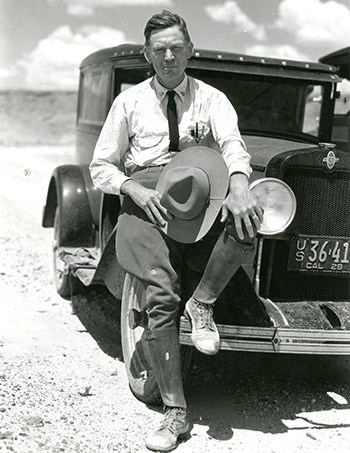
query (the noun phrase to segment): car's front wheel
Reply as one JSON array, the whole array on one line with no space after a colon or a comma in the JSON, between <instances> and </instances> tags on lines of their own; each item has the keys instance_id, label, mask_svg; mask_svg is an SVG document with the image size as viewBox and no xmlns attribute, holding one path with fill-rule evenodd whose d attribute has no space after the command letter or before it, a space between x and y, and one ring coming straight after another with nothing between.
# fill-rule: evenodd
<instances>
[{"instance_id":1,"label":"car's front wheel","mask_svg":"<svg viewBox=\"0 0 350 453\"><path fill-rule=\"evenodd\" d=\"M128 274L126 274L123 291L121 313L121 333L123 357L130 388L133 394L140 400L147 404L157 404L161 403L161 398L160 394L151 363L151 359L148 344L145 337L146 333L143 326L134 327L130 325L130 314L133 309L139 313L140 309L143 305L144 291L143 285L135 278Z\"/></svg>"}]
</instances>

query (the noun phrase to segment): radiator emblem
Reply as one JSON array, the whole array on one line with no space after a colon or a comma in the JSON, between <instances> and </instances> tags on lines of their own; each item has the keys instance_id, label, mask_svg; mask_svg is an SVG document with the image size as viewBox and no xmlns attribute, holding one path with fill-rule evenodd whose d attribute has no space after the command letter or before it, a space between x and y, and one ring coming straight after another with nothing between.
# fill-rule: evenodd
<instances>
[{"instance_id":1,"label":"radiator emblem","mask_svg":"<svg viewBox=\"0 0 350 453\"><path fill-rule=\"evenodd\" d=\"M325 162L327 166L327 168L331 170L339 160L340 159L336 157L334 152L333 151L329 151L327 155L328 156L323 159L324 164Z\"/></svg>"}]
</instances>

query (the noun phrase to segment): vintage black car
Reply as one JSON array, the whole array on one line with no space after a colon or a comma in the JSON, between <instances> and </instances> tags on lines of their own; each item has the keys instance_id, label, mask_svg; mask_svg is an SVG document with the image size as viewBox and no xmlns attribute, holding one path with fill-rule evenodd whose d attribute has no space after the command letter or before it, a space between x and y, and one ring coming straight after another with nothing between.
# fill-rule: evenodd
<instances>
[{"instance_id":1,"label":"vintage black car","mask_svg":"<svg viewBox=\"0 0 350 453\"><path fill-rule=\"evenodd\" d=\"M216 306L215 313L221 337L221 349L229 350L280 353L350 355L350 153L345 149L338 149L331 140L337 84L341 80L336 67L327 64L254 57L224 52L196 50L189 63L187 73L214 86L226 93L238 113L240 129L252 157L253 181L266 177L286 182L295 194L296 210L294 219L284 231L271 236L259 235L254 259L232 279ZM143 287L130 276L123 273L115 259L114 229L117 224L121 200L116 196L103 194L92 185L88 169L96 141L113 100L120 92L152 75L152 69L144 58L141 45L122 45L93 53L82 61L77 118L75 163L57 167L52 175L43 216L43 227L54 227L54 267L57 292L67 298L78 281L85 285L102 284L121 302L122 318L121 326L123 354L131 389L143 401L153 401L157 391L144 338L145 313L142 306ZM200 275L203 265L198 254L198 267L184 270L184 300ZM179 325L181 342L185 351L191 343L189 323L181 316Z\"/></svg>"}]
</instances>

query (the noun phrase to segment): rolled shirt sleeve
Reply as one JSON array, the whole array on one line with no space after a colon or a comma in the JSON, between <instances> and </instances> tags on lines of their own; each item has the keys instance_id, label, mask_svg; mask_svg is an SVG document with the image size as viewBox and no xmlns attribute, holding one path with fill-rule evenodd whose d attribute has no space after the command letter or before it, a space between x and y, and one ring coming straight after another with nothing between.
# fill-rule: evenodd
<instances>
[{"instance_id":1,"label":"rolled shirt sleeve","mask_svg":"<svg viewBox=\"0 0 350 453\"><path fill-rule=\"evenodd\" d=\"M211 96L210 109L210 120L213 137L221 149L222 155L229 170L230 175L236 172L240 172L245 174L249 178L252 171L250 164L251 156L247 151L246 146L241 136L238 126L238 117L234 108L224 93L218 91Z\"/></svg>"},{"instance_id":2,"label":"rolled shirt sleeve","mask_svg":"<svg viewBox=\"0 0 350 453\"><path fill-rule=\"evenodd\" d=\"M119 195L121 186L128 178L121 169L123 157L129 146L129 139L127 119L124 106L123 96L119 95L115 100L106 119L97 142L92 160L89 167L92 180L95 186L106 193Z\"/></svg>"}]
</instances>

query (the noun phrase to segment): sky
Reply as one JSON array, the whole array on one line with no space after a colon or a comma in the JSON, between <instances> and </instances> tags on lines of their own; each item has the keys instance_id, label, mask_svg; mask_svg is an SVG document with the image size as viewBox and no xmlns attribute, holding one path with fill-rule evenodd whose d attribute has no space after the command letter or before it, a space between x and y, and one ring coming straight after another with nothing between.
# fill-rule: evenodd
<instances>
[{"instance_id":1,"label":"sky","mask_svg":"<svg viewBox=\"0 0 350 453\"><path fill-rule=\"evenodd\" d=\"M0 0L0 90L15 89L38 90L76 90L78 83L78 67L83 58L96 50L129 42L143 44L143 26L152 15L166 9L179 14L186 20L192 40L196 48L230 51L235 53L309 61L317 61L322 56L350 45L350 0L138 0Z\"/></svg>"}]
</instances>

